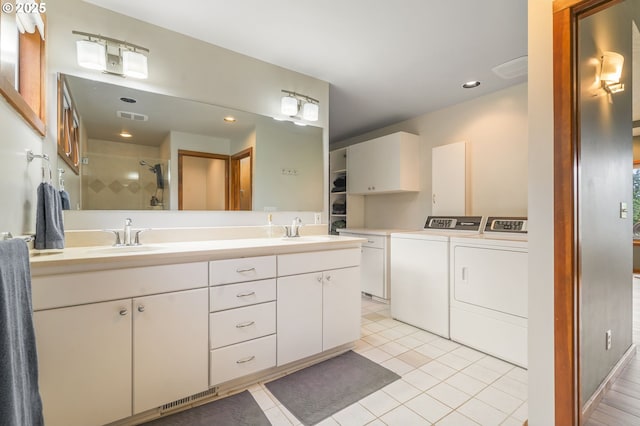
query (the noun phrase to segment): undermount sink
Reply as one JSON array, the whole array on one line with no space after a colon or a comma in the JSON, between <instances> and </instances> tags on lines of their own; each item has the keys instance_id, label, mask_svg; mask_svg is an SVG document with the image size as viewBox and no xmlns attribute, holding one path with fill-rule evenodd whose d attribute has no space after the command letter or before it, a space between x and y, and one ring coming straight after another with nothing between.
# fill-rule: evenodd
<instances>
[{"instance_id":1,"label":"undermount sink","mask_svg":"<svg viewBox=\"0 0 640 426\"><path fill-rule=\"evenodd\" d=\"M149 252L161 250L165 247L157 246L139 245L135 246L119 246L101 247L87 250L90 252L95 253L115 254L120 253L128 253Z\"/></svg>"}]
</instances>

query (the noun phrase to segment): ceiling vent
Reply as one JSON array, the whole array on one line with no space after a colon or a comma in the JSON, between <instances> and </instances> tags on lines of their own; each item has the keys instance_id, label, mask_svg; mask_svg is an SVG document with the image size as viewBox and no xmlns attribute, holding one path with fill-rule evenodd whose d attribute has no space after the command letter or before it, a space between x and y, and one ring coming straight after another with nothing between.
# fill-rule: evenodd
<instances>
[{"instance_id":1,"label":"ceiling vent","mask_svg":"<svg viewBox=\"0 0 640 426\"><path fill-rule=\"evenodd\" d=\"M528 71L528 56L522 56L494 67L492 70L495 74L504 79L512 79L518 77L527 75Z\"/></svg>"},{"instance_id":2,"label":"ceiling vent","mask_svg":"<svg viewBox=\"0 0 640 426\"><path fill-rule=\"evenodd\" d=\"M138 113L133 112L121 111L117 111L117 115L119 118L126 119L134 121L148 121L149 117L146 115Z\"/></svg>"}]
</instances>

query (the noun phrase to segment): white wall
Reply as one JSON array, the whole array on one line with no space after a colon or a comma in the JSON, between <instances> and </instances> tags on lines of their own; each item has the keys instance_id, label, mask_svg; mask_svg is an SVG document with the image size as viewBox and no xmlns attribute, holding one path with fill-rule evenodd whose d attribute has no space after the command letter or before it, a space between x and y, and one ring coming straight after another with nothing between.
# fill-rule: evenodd
<instances>
[{"instance_id":1,"label":"white wall","mask_svg":"<svg viewBox=\"0 0 640 426\"><path fill-rule=\"evenodd\" d=\"M528 79L529 141L529 166L528 178L529 200L529 283L528 304L529 320L528 325L529 393L529 426L544 426L553 425L555 421L554 390L554 295L553 282L554 278L553 173L553 143L554 139L553 118L553 77L552 10L553 0L528 0L528 53L529 75Z\"/></svg>"},{"instance_id":2,"label":"white wall","mask_svg":"<svg viewBox=\"0 0 640 426\"><path fill-rule=\"evenodd\" d=\"M33 233L35 229L36 190L41 181L41 166L49 167L44 160L36 159L28 163L26 157L26 150L30 149L36 154L41 154L43 150L43 143L40 135L27 124L0 95L0 129L2 133L0 147L0 199L2 199L2 207L0 211L0 232L10 232L15 235Z\"/></svg>"},{"instance_id":3,"label":"white wall","mask_svg":"<svg viewBox=\"0 0 640 426\"><path fill-rule=\"evenodd\" d=\"M365 197L365 226L373 228L422 228L425 219L431 212L431 151L433 147L462 141L467 143L467 197L466 213L476 215L527 215L527 120L527 84L520 84L470 101L437 111L332 145L332 149L402 130L420 135L420 168L421 192L385 195L371 195Z\"/></svg>"}]
</instances>

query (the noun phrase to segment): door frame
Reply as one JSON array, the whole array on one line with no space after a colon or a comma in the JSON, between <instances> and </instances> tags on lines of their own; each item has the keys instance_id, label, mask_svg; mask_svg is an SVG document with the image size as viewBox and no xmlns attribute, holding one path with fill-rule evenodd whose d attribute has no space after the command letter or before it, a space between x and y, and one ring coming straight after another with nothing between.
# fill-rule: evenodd
<instances>
[{"instance_id":1,"label":"door frame","mask_svg":"<svg viewBox=\"0 0 640 426\"><path fill-rule=\"evenodd\" d=\"M248 157L250 161L249 161L251 188L251 200L253 200L253 148L249 147L235 154L230 157L230 170L231 168L230 177L230 210L240 210L240 200L239 196L240 184L240 160Z\"/></svg>"},{"instance_id":2,"label":"door frame","mask_svg":"<svg viewBox=\"0 0 640 426\"><path fill-rule=\"evenodd\" d=\"M220 159L225 161L225 210L229 210L229 156L211 153L186 150L178 150L178 210L183 210L183 160L184 156L214 159Z\"/></svg>"},{"instance_id":3,"label":"door frame","mask_svg":"<svg viewBox=\"0 0 640 426\"><path fill-rule=\"evenodd\" d=\"M579 268L580 236L578 229L578 182L580 162L579 158L580 140L578 121L577 84L577 24L579 19L619 3L624 0L554 0L553 8L554 154L554 345L555 398L555 425L582 425L580 354L580 272Z\"/></svg>"}]
</instances>

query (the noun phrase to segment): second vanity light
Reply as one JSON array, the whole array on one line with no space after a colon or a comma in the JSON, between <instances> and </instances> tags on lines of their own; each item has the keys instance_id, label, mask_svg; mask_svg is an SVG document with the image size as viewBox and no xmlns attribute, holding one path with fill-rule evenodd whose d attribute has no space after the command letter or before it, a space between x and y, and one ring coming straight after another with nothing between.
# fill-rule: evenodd
<instances>
[{"instance_id":1,"label":"second vanity light","mask_svg":"<svg viewBox=\"0 0 640 426\"><path fill-rule=\"evenodd\" d=\"M147 57L149 49L123 41L100 35L77 31L72 31L73 34L82 36L87 38L76 42L77 56L78 65L87 68L97 70L108 73L129 77L144 79L148 77Z\"/></svg>"},{"instance_id":2,"label":"second vanity light","mask_svg":"<svg viewBox=\"0 0 640 426\"><path fill-rule=\"evenodd\" d=\"M286 94L281 100L281 114L291 117L296 116L302 106L302 119L309 121L317 121L319 117L319 101L306 95L301 94L283 89L282 92Z\"/></svg>"}]
</instances>

